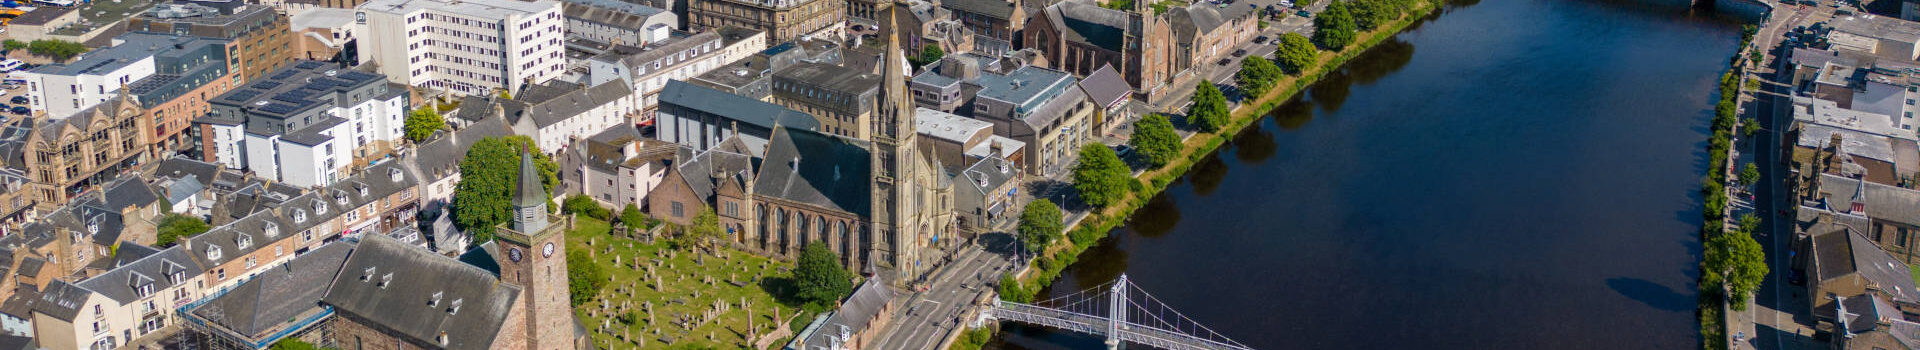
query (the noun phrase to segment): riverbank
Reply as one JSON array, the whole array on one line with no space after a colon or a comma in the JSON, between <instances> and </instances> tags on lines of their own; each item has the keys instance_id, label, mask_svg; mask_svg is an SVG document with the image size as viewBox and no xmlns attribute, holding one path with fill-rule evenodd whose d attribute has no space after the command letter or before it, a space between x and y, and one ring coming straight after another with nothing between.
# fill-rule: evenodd
<instances>
[{"instance_id":1,"label":"riverbank","mask_svg":"<svg viewBox=\"0 0 1920 350\"><path fill-rule=\"evenodd\" d=\"M1355 44L1340 51L1320 51L1314 64L1297 76L1292 76L1275 83L1267 94L1246 101L1231 111L1228 123L1217 133L1197 133L1183 140L1181 155L1163 166L1140 173L1121 200L1110 206L1096 210L1066 228L1068 239L1058 241L1037 258L1012 281L1017 285L1003 288L1017 288L1031 294L1052 283L1066 267L1073 265L1086 250L1100 243L1116 227L1126 222L1132 214L1207 156L1215 152L1232 136L1258 121L1283 102L1290 99L1328 74L1344 66L1348 61L1398 34L1412 25L1428 18L1445 4L1432 0L1419 2L1402 17L1372 31L1360 34Z\"/></svg>"}]
</instances>

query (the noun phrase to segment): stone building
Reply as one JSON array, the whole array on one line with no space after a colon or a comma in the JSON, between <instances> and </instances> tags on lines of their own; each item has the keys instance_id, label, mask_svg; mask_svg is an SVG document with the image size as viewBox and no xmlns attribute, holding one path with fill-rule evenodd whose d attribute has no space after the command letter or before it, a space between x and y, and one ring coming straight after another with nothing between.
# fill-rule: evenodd
<instances>
[{"instance_id":1,"label":"stone building","mask_svg":"<svg viewBox=\"0 0 1920 350\"><path fill-rule=\"evenodd\" d=\"M819 129L819 122L811 115L762 101L676 80L668 82L661 95L661 109L657 119L655 137L660 140L690 147L696 152L716 147L724 140L738 136L751 154L762 154L776 126L814 131Z\"/></svg>"},{"instance_id":2,"label":"stone building","mask_svg":"<svg viewBox=\"0 0 1920 350\"><path fill-rule=\"evenodd\" d=\"M556 192L584 194L617 212L630 204L643 208L647 203L643 201L653 189L664 180L666 169L678 148L675 144L643 138L638 130L630 125L621 125L609 129L599 134L576 141L574 147L562 154L559 160L563 169L572 171L562 178L565 189Z\"/></svg>"},{"instance_id":3,"label":"stone building","mask_svg":"<svg viewBox=\"0 0 1920 350\"><path fill-rule=\"evenodd\" d=\"M770 84L775 103L814 116L820 126L818 130L824 133L857 139L869 139L873 133L872 126L875 97L882 77L837 65L808 62L802 62L782 70L775 71Z\"/></svg>"},{"instance_id":4,"label":"stone building","mask_svg":"<svg viewBox=\"0 0 1920 350\"><path fill-rule=\"evenodd\" d=\"M35 336L44 348L59 350L104 349L128 346L137 341L152 341L156 338L171 335L160 331L178 323L178 316L171 309L200 298L204 293L202 287L202 267L189 257L184 247L174 247L135 259L130 259L96 276L75 282L56 281L49 285L40 302L33 305Z\"/></svg>"},{"instance_id":5,"label":"stone building","mask_svg":"<svg viewBox=\"0 0 1920 350\"><path fill-rule=\"evenodd\" d=\"M694 31L700 31L727 26L739 27L766 32L769 36L769 42L786 42L806 35L817 34L832 34L836 36L844 29L847 18L848 2L828 0L689 0L687 6L688 16L687 29Z\"/></svg>"},{"instance_id":6,"label":"stone building","mask_svg":"<svg viewBox=\"0 0 1920 350\"><path fill-rule=\"evenodd\" d=\"M1070 74L1060 71L1029 66L1016 69L1006 74L983 74L971 83L980 87L973 101L973 117L995 123L995 133L1026 143L1025 163L1028 174L1044 176L1064 173L1078 155L1080 147L1098 136L1093 128L1096 114L1101 108L1093 103Z\"/></svg>"},{"instance_id":7,"label":"stone building","mask_svg":"<svg viewBox=\"0 0 1920 350\"><path fill-rule=\"evenodd\" d=\"M23 142L20 151L25 170L32 180L28 187L37 192L33 199L39 211L49 211L66 203L78 194L110 181L123 171L135 169L148 161L146 147L150 142L151 119L146 117L145 109L123 90L120 96L85 109L65 119L51 120L42 117L20 121L34 130Z\"/></svg>"},{"instance_id":8,"label":"stone building","mask_svg":"<svg viewBox=\"0 0 1920 350\"><path fill-rule=\"evenodd\" d=\"M572 36L611 44L639 46L667 39L670 32L680 27L678 15L668 10L619 0L562 0L566 23L565 30Z\"/></svg>"},{"instance_id":9,"label":"stone building","mask_svg":"<svg viewBox=\"0 0 1920 350\"><path fill-rule=\"evenodd\" d=\"M1022 32L1024 48L1037 50L1048 62L1048 66L1080 76L1090 75L1102 66L1111 65L1118 69L1136 95L1151 103L1166 98L1172 87L1188 84L1193 72L1177 68L1172 62L1177 51L1172 28L1165 16L1155 15L1146 1L1135 2L1135 8L1129 11L1106 9L1085 0L1072 0L1053 4L1029 18Z\"/></svg>"},{"instance_id":10,"label":"stone building","mask_svg":"<svg viewBox=\"0 0 1920 350\"><path fill-rule=\"evenodd\" d=\"M996 55L1005 50L1009 50L1021 42L1020 34L1028 23L1029 17L1024 0L944 0L939 2L939 6L952 12L952 16L979 37L977 45L982 48L1001 48L1001 50L984 50L988 53Z\"/></svg>"},{"instance_id":11,"label":"stone building","mask_svg":"<svg viewBox=\"0 0 1920 350\"><path fill-rule=\"evenodd\" d=\"M607 81L590 87L562 81L552 81L530 86L511 98L488 95L469 95L460 105L465 106L456 117L467 120L479 120L489 118L503 118L516 134L530 137L541 151L551 155L561 152L575 140L588 137L618 125L629 124L639 110L638 102L639 98L627 83L620 81Z\"/></svg>"}]
</instances>

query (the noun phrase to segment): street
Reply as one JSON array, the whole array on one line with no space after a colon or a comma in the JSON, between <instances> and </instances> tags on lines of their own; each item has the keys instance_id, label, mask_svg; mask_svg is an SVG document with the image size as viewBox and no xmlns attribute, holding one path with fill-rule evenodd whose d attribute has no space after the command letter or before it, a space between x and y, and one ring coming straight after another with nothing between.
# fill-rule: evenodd
<instances>
[{"instance_id":1,"label":"street","mask_svg":"<svg viewBox=\"0 0 1920 350\"><path fill-rule=\"evenodd\" d=\"M1743 155L1764 168L1760 186L1756 186L1752 212L1764 219L1767 229L1755 233L1768 257L1771 272L1760 287L1747 311L1728 314L1730 348L1738 349L1816 349L1826 347L1811 337L1814 333L1807 297L1803 288L1787 282L1792 266L1790 251L1795 235L1795 218L1782 216L1777 213L1794 211L1797 203L1787 185L1785 167L1789 166L1782 158L1784 137L1792 122L1791 102L1779 97L1793 94L1789 87L1763 82L1762 89L1769 94L1743 94L1741 101L1761 124L1764 136L1746 140ZM1833 15L1833 7L1777 4L1772 19L1754 35L1757 46L1770 48L1782 42L1786 33L1796 27L1825 21ZM1770 50L1761 67L1752 71L1749 79L1779 80L1773 69L1788 64L1776 56L1785 52Z\"/></svg>"},{"instance_id":2,"label":"street","mask_svg":"<svg viewBox=\"0 0 1920 350\"><path fill-rule=\"evenodd\" d=\"M1017 245L1012 236L1001 233L988 233L962 248L957 258L936 274L929 290L912 295L897 310L892 321L876 340L877 349L931 349L936 347L954 331L963 330L967 323L963 317L969 313L967 308L976 305L976 301L984 296L991 295L1000 276L1012 267L1012 254Z\"/></svg>"}]
</instances>

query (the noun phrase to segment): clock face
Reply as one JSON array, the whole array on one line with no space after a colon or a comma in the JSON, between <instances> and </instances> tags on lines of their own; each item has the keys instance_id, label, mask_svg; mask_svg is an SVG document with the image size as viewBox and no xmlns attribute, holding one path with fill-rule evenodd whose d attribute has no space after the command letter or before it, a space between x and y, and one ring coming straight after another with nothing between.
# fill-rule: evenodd
<instances>
[{"instance_id":1,"label":"clock face","mask_svg":"<svg viewBox=\"0 0 1920 350\"><path fill-rule=\"evenodd\" d=\"M551 257L553 254L555 249L555 245L551 242L549 242L543 245L543 257Z\"/></svg>"},{"instance_id":2,"label":"clock face","mask_svg":"<svg viewBox=\"0 0 1920 350\"><path fill-rule=\"evenodd\" d=\"M523 254L521 250L517 248L510 248L508 251L508 255L511 261L516 262L520 262L523 258Z\"/></svg>"}]
</instances>

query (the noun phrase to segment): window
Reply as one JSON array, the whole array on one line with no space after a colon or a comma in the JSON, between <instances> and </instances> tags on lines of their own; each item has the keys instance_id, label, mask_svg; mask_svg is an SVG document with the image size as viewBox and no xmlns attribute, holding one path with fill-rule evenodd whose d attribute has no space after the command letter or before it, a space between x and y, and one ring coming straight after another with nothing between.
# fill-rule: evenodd
<instances>
[{"instance_id":1,"label":"window","mask_svg":"<svg viewBox=\"0 0 1920 350\"><path fill-rule=\"evenodd\" d=\"M671 203L671 215L674 217L684 217L683 206L681 202L675 201Z\"/></svg>"}]
</instances>

